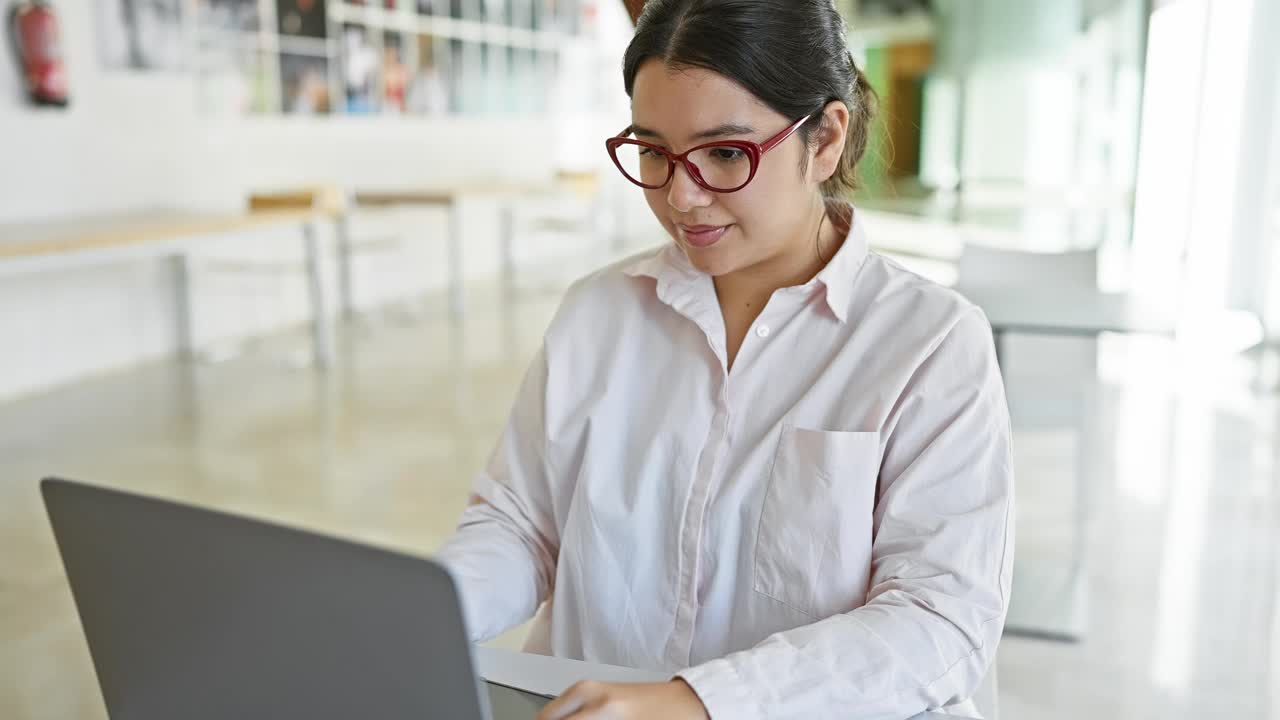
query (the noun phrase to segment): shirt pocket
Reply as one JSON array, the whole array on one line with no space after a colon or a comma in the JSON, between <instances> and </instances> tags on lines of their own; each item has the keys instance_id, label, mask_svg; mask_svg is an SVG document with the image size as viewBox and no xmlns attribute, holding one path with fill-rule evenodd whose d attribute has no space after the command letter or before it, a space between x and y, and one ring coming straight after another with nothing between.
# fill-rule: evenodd
<instances>
[{"instance_id":1,"label":"shirt pocket","mask_svg":"<svg viewBox=\"0 0 1280 720\"><path fill-rule=\"evenodd\" d=\"M754 565L754 590L817 620L851 610L865 603L870 572L874 502L880 462L879 433L820 431L783 426L757 531Z\"/></svg>"}]
</instances>

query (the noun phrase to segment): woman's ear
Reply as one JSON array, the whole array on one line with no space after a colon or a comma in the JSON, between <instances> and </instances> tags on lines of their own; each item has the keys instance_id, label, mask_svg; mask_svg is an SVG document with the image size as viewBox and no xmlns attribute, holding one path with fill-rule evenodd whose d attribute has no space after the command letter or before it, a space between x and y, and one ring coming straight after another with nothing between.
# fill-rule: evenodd
<instances>
[{"instance_id":1,"label":"woman's ear","mask_svg":"<svg viewBox=\"0 0 1280 720\"><path fill-rule=\"evenodd\" d=\"M837 171L845 148L850 119L849 108L841 101L831 101L823 109L818 132L818 143L815 149L814 159L810 166L811 180L820 184L831 178Z\"/></svg>"}]
</instances>

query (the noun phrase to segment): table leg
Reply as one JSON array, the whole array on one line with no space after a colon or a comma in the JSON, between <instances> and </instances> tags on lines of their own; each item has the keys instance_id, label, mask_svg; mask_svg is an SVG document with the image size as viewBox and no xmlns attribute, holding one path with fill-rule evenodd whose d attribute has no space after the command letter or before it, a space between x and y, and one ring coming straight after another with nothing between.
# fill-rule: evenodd
<instances>
[{"instance_id":1,"label":"table leg","mask_svg":"<svg viewBox=\"0 0 1280 720\"><path fill-rule=\"evenodd\" d=\"M304 246L309 285L309 295L311 314L313 353L314 363L317 368L326 369L331 366L333 358L333 330L328 308L323 270L323 261L319 239L314 222L308 222L303 225Z\"/></svg>"},{"instance_id":2,"label":"table leg","mask_svg":"<svg viewBox=\"0 0 1280 720\"><path fill-rule=\"evenodd\" d=\"M465 313L465 300L464 271L462 253L462 234L461 214L458 200L455 198L449 205L448 251L450 306L455 321L461 320Z\"/></svg>"},{"instance_id":3,"label":"table leg","mask_svg":"<svg viewBox=\"0 0 1280 720\"><path fill-rule=\"evenodd\" d=\"M354 305L352 271L353 251L350 234L350 219L349 212L345 211L337 216L335 225L339 264L339 299L343 316L349 320L354 316Z\"/></svg>"},{"instance_id":4,"label":"table leg","mask_svg":"<svg viewBox=\"0 0 1280 720\"><path fill-rule=\"evenodd\" d=\"M515 292L515 264L513 256L514 248L514 228L515 224L513 200L503 198L500 211L500 253L503 299L508 303L514 300Z\"/></svg>"},{"instance_id":5,"label":"table leg","mask_svg":"<svg viewBox=\"0 0 1280 720\"><path fill-rule=\"evenodd\" d=\"M190 281L190 265L188 256L181 252L171 256L170 261L174 282L174 297L176 346L179 357L190 360L194 355L193 323Z\"/></svg>"}]
</instances>

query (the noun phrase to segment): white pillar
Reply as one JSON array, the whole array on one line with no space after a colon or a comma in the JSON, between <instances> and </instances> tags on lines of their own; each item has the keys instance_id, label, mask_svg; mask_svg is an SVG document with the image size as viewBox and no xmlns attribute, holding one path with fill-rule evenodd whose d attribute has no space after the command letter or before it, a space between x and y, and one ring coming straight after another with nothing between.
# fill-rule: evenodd
<instances>
[{"instance_id":1,"label":"white pillar","mask_svg":"<svg viewBox=\"0 0 1280 720\"><path fill-rule=\"evenodd\" d=\"M1272 280L1272 258L1275 252L1274 206L1280 199L1276 194L1280 181L1280 41L1280 3L1273 0L1254 0L1248 42L1248 65L1242 88L1243 102L1240 124L1240 146L1234 198L1234 220L1226 292L1226 307L1256 313L1260 318L1267 314L1268 286ZM1213 138L1204 138L1205 142L1213 142Z\"/></svg>"}]
</instances>

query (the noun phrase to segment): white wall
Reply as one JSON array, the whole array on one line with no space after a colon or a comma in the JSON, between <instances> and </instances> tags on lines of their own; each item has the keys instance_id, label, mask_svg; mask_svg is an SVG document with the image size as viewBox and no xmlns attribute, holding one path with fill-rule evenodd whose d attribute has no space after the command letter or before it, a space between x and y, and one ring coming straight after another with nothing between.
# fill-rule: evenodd
<instances>
[{"instance_id":1,"label":"white wall","mask_svg":"<svg viewBox=\"0 0 1280 720\"><path fill-rule=\"evenodd\" d=\"M1280 77L1276 77L1272 135L1272 159L1269 164L1271 175L1269 179L1269 193L1270 201L1266 211L1269 219L1266 223L1264 232L1270 251L1270 258L1266 293L1268 297L1265 320L1268 337L1274 342L1280 343Z\"/></svg>"},{"instance_id":2,"label":"white wall","mask_svg":"<svg viewBox=\"0 0 1280 720\"><path fill-rule=\"evenodd\" d=\"M385 187L447 183L458 180L549 176L566 155L578 166L586 162L567 152L553 119L523 117L453 118L332 117L328 118L209 116L199 109L197 82L190 73L112 73L99 67L93 33L93 2L56 0L73 100L68 111L34 109L23 103L10 52L0 52L0 242L12 240L15 224L160 208L238 210L251 190L330 182L349 187ZM0 399L175 351L172 276L162 262L131 262L0 280ZM302 321L306 315L299 273L229 274L198 258L194 281L198 339L209 341L268 331ZM403 257L366 258L360 273L401 294L420 293L443 282L444 221L438 214L402 213L394 219L404 241ZM299 261L297 230L278 228L224 240L210 253L226 261L228 255L277 264ZM492 208L478 201L467 206L466 268L473 278L496 273L496 232ZM424 269L422 274L388 282L386 272L395 267ZM607 125L578 108L579 126ZM368 262L383 262L383 270L369 270ZM565 251L546 244L548 254Z\"/></svg>"}]
</instances>

